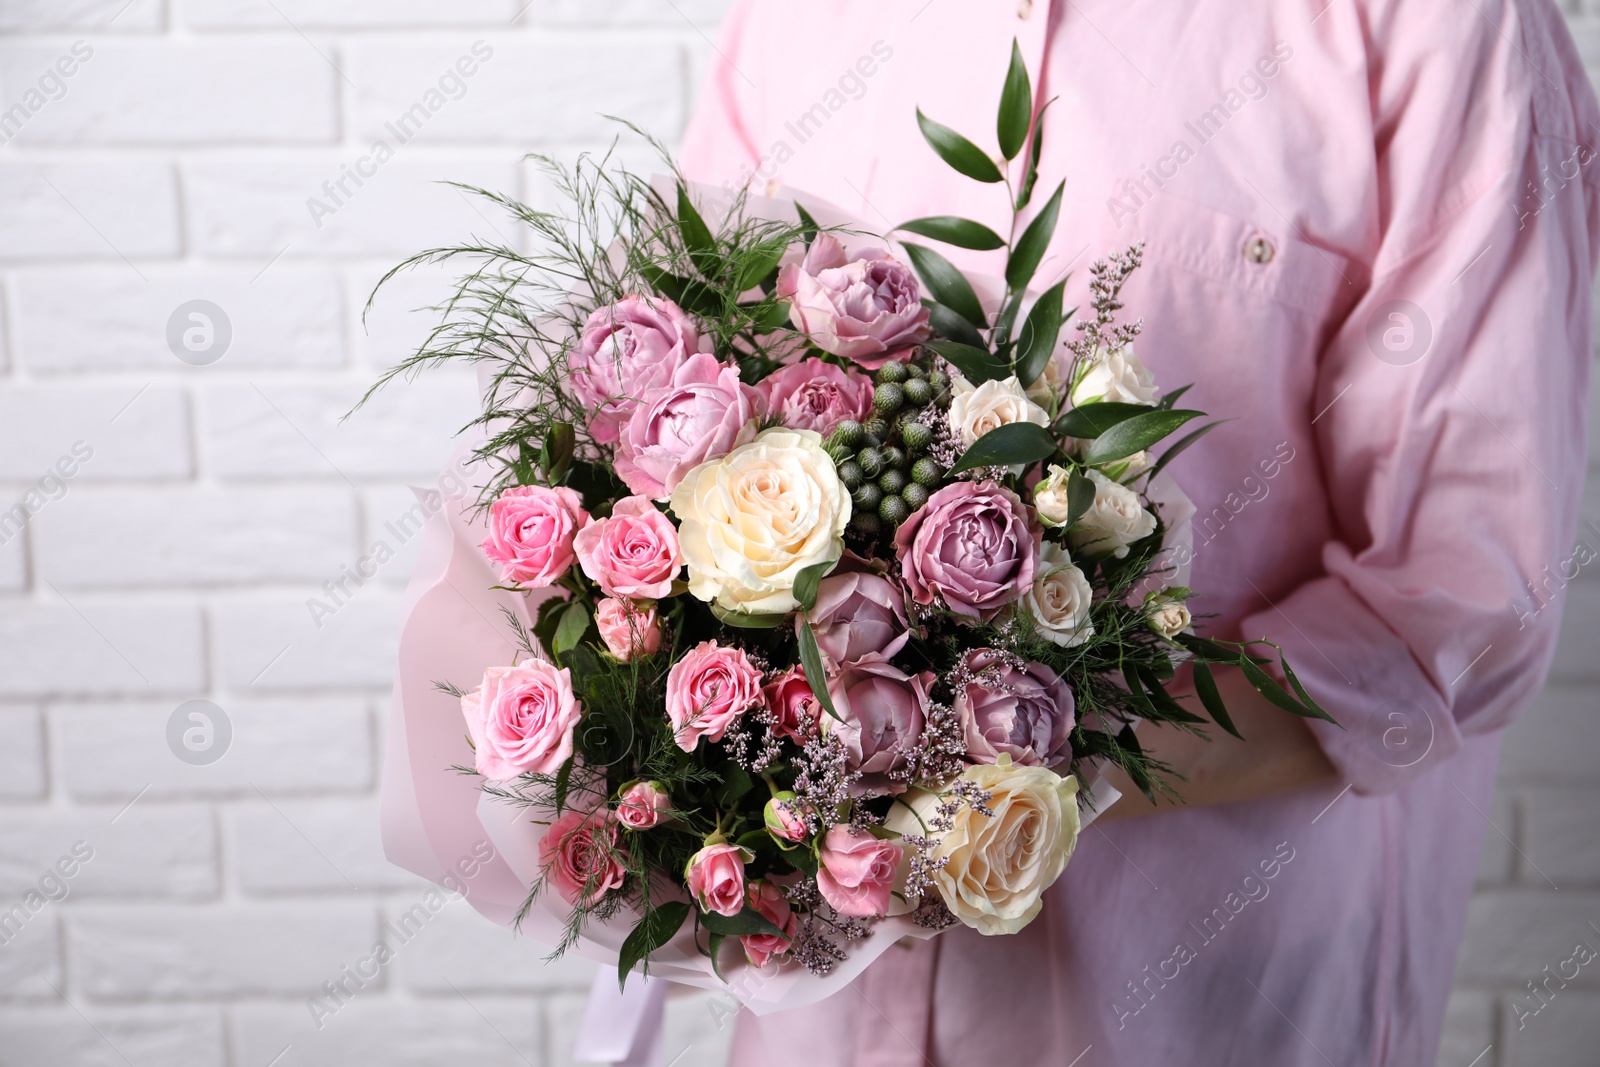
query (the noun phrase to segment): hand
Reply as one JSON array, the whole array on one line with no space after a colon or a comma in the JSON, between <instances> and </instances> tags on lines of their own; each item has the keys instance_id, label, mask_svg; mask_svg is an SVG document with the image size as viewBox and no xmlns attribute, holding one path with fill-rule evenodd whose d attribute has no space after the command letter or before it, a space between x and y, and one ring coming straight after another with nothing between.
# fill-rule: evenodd
<instances>
[{"instance_id":1,"label":"hand","mask_svg":"<svg viewBox=\"0 0 1600 1067\"><path fill-rule=\"evenodd\" d=\"M1137 729L1138 744L1149 757L1167 763L1182 778L1172 777L1170 783L1183 799L1160 798L1152 805L1119 768L1108 771L1107 782L1122 792L1122 798L1098 818L1105 821L1146 816L1180 807L1199 807L1255 800L1330 781L1338 775L1304 719L1278 708L1259 694L1238 669L1215 670L1218 689L1244 742L1211 725L1206 740L1172 725L1144 721ZM1194 696L1192 688L1175 688L1171 694L1178 699ZM1198 699L1186 701L1188 707L1198 707Z\"/></svg>"}]
</instances>

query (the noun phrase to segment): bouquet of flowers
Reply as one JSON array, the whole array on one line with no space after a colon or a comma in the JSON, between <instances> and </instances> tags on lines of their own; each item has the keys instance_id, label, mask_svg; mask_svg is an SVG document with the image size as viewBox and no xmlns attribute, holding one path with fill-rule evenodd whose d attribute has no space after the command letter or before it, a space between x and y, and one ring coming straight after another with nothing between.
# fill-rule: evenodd
<instances>
[{"instance_id":1,"label":"bouquet of flowers","mask_svg":"<svg viewBox=\"0 0 1600 1067\"><path fill-rule=\"evenodd\" d=\"M1189 506L1164 469L1213 425L1158 387L1133 350L1139 323L1117 321L1120 288L1141 262L1138 246L1093 265L1089 309L1070 331L1064 278L1036 291L1036 274L1056 227L1062 187L1034 207L1041 137L1026 69L1015 53L998 110L998 160L919 112L925 138L946 163L1008 197L1011 235L951 215L908 221L891 232L967 249L1005 250L1004 278L968 278L928 244L870 234L819 203L742 196L719 205L678 177L649 182L586 158L570 169L546 160L572 211L553 215L493 196L534 232L536 252L489 245L431 250L407 264L471 257L475 264L425 345L390 375L458 359L481 366L486 408L471 427L479 494L456 493L446 538L482 551L460 566L488 567L512 651L472 676L437 679L459 713L428 705L433 737L460 737L458 767L483 794L476 813L525 894L511 921L543 940L614 961L623 980L637 969L710 985L737 968L784 980L765 1005L813 1000L901 936L927 936L959 922L988 935L1022 931L1068 863L1104 766L1117 766L1146 794L1172 790L1169 769L1140 751L1138 720L1234 730L1209 665L1232 665L1286 712L1327 718L1284 662L1194 634L1182 578ZM402 645L402 669L473 662L470 650L440 657L438 635ZM451 762L403 722L414 766ZM1168 693L1180 666L1191 672L1197 708Z\"/></svg>"}]
</instances>

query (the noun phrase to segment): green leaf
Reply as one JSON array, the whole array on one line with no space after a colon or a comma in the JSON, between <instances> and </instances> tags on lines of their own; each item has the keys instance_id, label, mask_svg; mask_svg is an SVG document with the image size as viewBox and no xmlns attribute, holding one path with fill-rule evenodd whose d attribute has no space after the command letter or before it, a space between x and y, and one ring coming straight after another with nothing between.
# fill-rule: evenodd
<instances>
[{"instance_id":1,"label":"green leaf","mask_svg":"<svg viewBox=\"0 0 1600 1067\"><path fill-rule=\"evenodd\" d=\"M721 304L715 293L698 281L678 277L655 265L639 264L638 271L659 293L686 310L705 315L715 315L720 312Z\"/></svg>"},{"instance_id":2,"label":"green leaf","mask_svg":"<svg viewBox=\"0 0 1600 1067\"><path fill-rule=\"evenodd\" d=\"M625 939L619 951L618 973L620 985L625 985L628 974L652 952L669 942L686 920L690 910L688 903L683 901L669 901L646 912Z\"/></svg>"},{"instance_id":3,"label":"green leaf","mask_svg":"<svg viewBox=\"0 0 1600 1067\"><path fill-rule=\"evenodd\" d=\"M720 260L716 253L715 240L707 225L693 204L686 187L680 183L677 188L677 214L679 230L696 268L707 278L714 278L720 272Z\"/></svg>"},{"instance_id":4,"label":"green leaf","mask_svg":"<svg viewBox=\"0 0 1600 1067\"><path fill-rule=\"evenodd\" d=\"M1029 77L1018 43L1014 38L1010 65L1001 95L997 121L998 140L1002 156L1008 160L1014 159L1025 143L1032 111L1032 91Z\"/></svg>"},{"instance_id":5,"label":"green leaf","mask_svg":"<svg viewBox=\"0 0 1600 1067\"><path fill-rule=\"evenodd\" d=\"M1083 462L1092 466L1123 458L1147 448L1159 441L1193 418L1201 417L1202 412L1190 410L1165 411L1154 409L1121 422L1095 439L1088 447L1083 456Z\"/></svg>"},{"instance_id":6,"label":"green leaf","mask_svg":"<svg viewBox=\"0 0 1600 1067\"><path fill-rule=\"evenodd\" d=\"M1205 663L1196 662L1191 665L1196 692L1202 703L1217 725L1238 739L1243 740L1242 736L1234 724L1219 691L1212 671Z\"/></svg>"},{"instance_id":7,"label":"green leaf","mask_svg":"<svg viewBox=\"0 0 1600 1067\"><path fill-rule=\"evenodd\" d=\"M764 305L755 305L759 309L751 315L751 328L760 333L772 332L788 325L791 320L791 308L789 302L780 300Z\"/></svg>"},{"instance_id":8,"label":"green leaf","mask_svg":"<svg viewBox=\"0 0 1600 1067\"><path fill-rule=\"evenodd\" d=\"M727 935L719 933L711 933L708 938L708 943L705 952L709 959L714 974L722 981L727 982L720 970L719 956L721 948L726 939Z\"/></svg>"},{"instance_id":9,"label":"green leaf","mask_svg":"<svg viewBox=\"0 0 1600 1067\"><path fill-rule=\"evenodd\" d=\"M1299 703L1273 679L1247 656L1240 656L1239 665L1254 688L1271 702L1284 710L1302 717L1322 719L1330 722L1334 721L1321 707L1308 707Z\"/></svg>"},{"instance_id":10,"label":"green leaf","mask_svg":"<svg viewBox=\"0 0 1600 1067\"><path fill-rule=\"evenodd\" d=\"M934 216L910 220L895 228L961 247L974 250L992 250L1004 247L1004 239L986 226L975 221L955 216Z\"/></svg>"},{"instance_id":11,"label":"green leaf","mask_svg":"<svg viewBox=\"0 0 1600 1067\"><path fill-rule=\"evenodd\" d=\"M1092 439L1098 437L1119 423L1154 410L1149 405L1104 401L1100 401L1072 408L1062 415L1055 425L1055 429L1064 435L1082 439Z\"/></svg>"},{"instance_id":12,"label":"green leaf","mask_svg":"<svg viewBox=\"0 0 1600 1067\"><path fill-rule=\"evenodd\" d=\"M1027 316L1018 339L1020 354L1015 361L1016 376L1024 388L1033 384L1043 371L1055 350L1063 322L1062 300L1065 278L1039 296Z\"/></svg>"},{"instance_id":13,"label":"green leaf","mask_svg":"<svg viewBox=\"0 0 1600 1067\"><path fill-rule=\"evenodd\" d=\"M543 444L542 455L542 462L548 481L553 484L559 484L571 467L575 448L575 433L572 424L568 422L556 422L549 427Z\"/></svg>"},{"instance_id":14,"label":"green leaf","mask_svg":"<svg viewBox=\"0 0 1600 1067\"><path fill-rule=\"evenodd\" d=\"M1156 406L1163 409L1171 409L1177 400L1188 391L1192 387L1193 382L1175 389L1161 396Z\"/></svg>"},{"instance_id":15,"label":"green leaf","mask_svg":"<svg viewBox=\"0 0 1600 1067\"><path fill-rule=\"evenodd\" d=\"M1046 111L1055 98L1052 98L1041 107L1033 124L1033 134L1027 166L1014 204L1015 210L1020 211L1027 207L1036 183L1042 150L1043 132L1043 122Z\"/></svg>"},{"instance_id":16,"label":"green leaf","mask_svg":"<svg viewBox=\"0 0 1600 1067\"><path fill-rule=\"evenodd\" d=\"M820 231L820 226L804 207L797 201L793 203L802 228L804 243L808 249Z\"/></svg>"},{"instance_id":17,"label":"green leaf","mask_svg":"<svg viewBox=\"0 0 1600 1067\"><path fill-rule=\"evenodd\" d=\"M555 811L558 816L562 813L570 787L571 776L576 762L575 757L569 757L558 770L554 785L554 801Z\"/></svg>"},{"instance_id":18,"label":"green leaf","mask_svg":"<svg viewBox=\"0 0 1600 1067\"><path fill-rule=\"evenodd\" d=\"M988 183L997 183L1003 180L1001 173L993 160L967 138L952 129L926 117L918 108L917 118L922 134L936 153L948 164L961 173L976 180Z\"/></svg>"},{"instance_id":19,"label":"green leaf","mask_svg":"<svg viewBox=\"0 0 1600 1067\"><path fill-rule=\"evenodd\" d=\"M986 351L986 343L979 331L963 317L950 308L931 299L924 299L923 304L930 310L930 324L935 334L951 339L969 347Z\"/></svg>"},{"instance_id":20,"label":"green leaf","mask_svg":"<svg viewBox=\"0 0 1600 1067\"><path fill-rule=\"evenodd\" d=\"M799 654L803 671L815 697L824 710L833 718L842 722L842 718L835 709L826 685L826 675L821 656L809 619L802 618L798 636Z\"/></svg>"},{"instance_id":21,"label":"green leaf","mask_svg":"<svg viewBox=\"0 0 1600 1067\"><path fill-rule=\"evenodd\" d=\"M1068 485L1068 498L1069 512L1065 525L1069 527L1078 521L1093 505L1096 495L1095 483L1080 470L1074 469L1069 476Z\"/></svg>"},{"instance_id":22,"label":"green leaf","mask_svg":"<svg viewBox=\"0 0 1600 1067\"><path fill-rule=\"evenodd\" d=\"M1233 419L1209 423L1183 437L1167 449L1149 472L1149 477L1153 479L1170 461L1212 430Z\"/></svg>"},{"instance_id":23,"label":"green leaf","mask_svg":"<svg viewBox=\"0 0 1600 1067\"><path fill-rule=\"evenodd\" d=\"M727 936L770 934L782 935L783 931L747 904L742 911L733 916L726 916L716 912L699 912L700 923L710 932Z\"/></svg>"},{"instance_id":24,"label":"green leaf","mask_svg":"<svg viewBox=\"0 0 1600 1067\"><path fill-rule=\"evenodd\" d=\"M793 587L793 594L803 611L809 611L814 607L820 582L826 576L837 566L837 559L814 564L802 569L797 575Z\"/></svg>"},{"instance_id":25,"label":"green leaf","mask_svg":"<svg viewBox=\"0 0 1600 1067\"><path fill-rule=\"evenodd\" d=\"M1171 721L1195 724L1204 722L1205 720L1191 712L1166 692L1165 686L1150 667L1141 666L1136 668L1140 680L1144 686L1148 697L1166 721Z\"/></svg>"},{"instance_id":26,"label":"green leaf","mask_svg":"<svg viewBox=\"0 0 1600 1067\"><path fill-rule=\"evenodd\" d=\"M955 311L976 328L983 329L988 325L980 302L970 284L957 268L941 255L921 245L906 242L903 246L918 274L934 299Z\"/></svg>"},{"instance_id":27,"label":"green leaf","mask_svg":"<svg viewBox=\"0 0 1600 1067\"><path fill-rule=\"evenodd\" d=\"M725 625L737 628L750 629L772 629L781 625L786 621L787 615L777 613L769 614L744 612L725 608L713 602L709 607L714 616Z\"/></svg>"},{"instance_id":28,"label":"green leaf","mask_svg":"<svg viewBox=\"0 0 1600 1067\"><path fill-rule=\"evenodd\" d=\"M553 637L552 646L553 655L558 658L578 645L589 626L590 617L587 609L581 601L573 600L561 616Z\"/></svg>"},{"instance_id":29,"label":"green leaf","mask_svg":"<svg viewBox=\"0 0 1600 1067\"><path fill-rule=\"evenodd\" d=\"M1314 712L1321 713L1317 716L1344 728L1314 700L1306 690L1285 658L1280 653L1279 662L1287 678L1303 705Z\"/></svg>"},{"instance_id":30,"label":"green leaf","mask_svg":"<svg viewBox=\"0 0 1600 1067\"><path fill-rule=\"evenodd\" d=\"M924 346L939 354L975 386L986 381L1003 379L1009 375L1011 369L996 356L985 349L950 341L930 341Z\"/></svg>"},{"instance_id":31,"label":"green leaf","mask_svg":"<svg viewBox=\"0 0 1600 1067\"><path fill-rule=\"evenodd\" d=\"M788 248L788 243L783 241L768 241L757 245L751 252L751 257L744 267L736 283L737 291L743 292L758 286L775 270Z\"/></svg>"},{"instance_id":32,"label":"green leaf","mask_svg":"<svg viewBox=\"0 0 1600 1067\"><path fill-rule=\"evenodd\" d=\"M1017 240L1009 257L1005 274L1007 284L1013 292L1019 292L1027 288L1054 235L1064 188L1064 180Z\"/></svg>"},{"instance_id":33,"label":"green leaf","mask_svg":"<svg viewBox=\"0 0 1600 1067\"><path fill-rule=\"evenodd\" d=\"M989 431L976 441L949 472L951 476L980 467L1025 464L1048 458L1058 450L1058 443L1046 428L1030 423L1011 423Z\"/></svg>"}]
</instances>

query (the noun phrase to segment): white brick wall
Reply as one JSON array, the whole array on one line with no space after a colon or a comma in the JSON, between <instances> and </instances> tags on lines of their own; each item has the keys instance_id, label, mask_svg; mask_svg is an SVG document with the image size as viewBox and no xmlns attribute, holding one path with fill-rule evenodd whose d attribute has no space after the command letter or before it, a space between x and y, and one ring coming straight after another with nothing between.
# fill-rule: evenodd
<instances>
[{"instance_id":1,"label":"white brick wall","mask_svg":"<svg viewBox=\"0 0 1600 1067\"><path fill-rule=\"evenodd\" d=\"M81 840L94 854L0 952L0 1062L10 1067L339 1065L564 1065L590 967L575 959L544 965L538 951L450 904L320 1030L303 1000L371 950L382 921L414 905L426 886L382 860L374 807L398 601L416 547L413 542L319 627L304 604L413 505L406 485L432 478L474 402L467 375L433 374L341 424L339 417L375 374L419 339L440 278L426 271L399 280L364 327L359 314L376 277L402 255L505 225L437 180L450 177L542 203L548 192L520 155L533 148L569 155L610 139L600 112L623 114L672 139L681 127L723 0L0 0L0 108L70 55L66 93L35 112L0 152L0 506L8 507L65 460L70 469L23 532L0 545L0 905L11 906ZM1516 994L1600 918L1600 721L1599 584L1594 567L1575 585L1554 682L1508 737L1488 841L1439 1061L1441 1067L1590 1064L1600 1036L1600 972L1589 969L1519 1029ZM227 756L208 766L179 762L167 748L168 717L196 696L221 705L233 732ZM196 298L223 308L232 337L224 357L205 367L179 362L166 343L169 316ZM668 1055L679 1067L722 1063L726 1040L700 998L670 1005ZM428 117L373 177L331 198L332 187L419 102ZM1584 57L1600 66L1600 0L1569 0Z\"/></svg>"}]
</instances>

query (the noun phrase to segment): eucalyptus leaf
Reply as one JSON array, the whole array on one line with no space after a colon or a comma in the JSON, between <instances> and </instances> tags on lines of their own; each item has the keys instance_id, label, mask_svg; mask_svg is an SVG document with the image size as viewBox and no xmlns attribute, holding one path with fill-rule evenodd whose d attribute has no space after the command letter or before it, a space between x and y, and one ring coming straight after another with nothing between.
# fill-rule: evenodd
<instances>
[{"instance_id":1,"label":"eucalyptus leaf","mask_svg":"<svg viewBox=\"0 0 1600 1067\"><path fill-rule=\"evenodd\" d=\"M619 950L618 974L620 986L624 986L629 973L652 952L669 942L686 920L690 911L688 903L683 901L669 901L647 911L626 938Z\"/></svg>"},{"instance_id":2,"label":"eucalyptus leaf","mask_svg":"<svg viewBox=\"0 0 1600 1067\"><path fill-rule=\"evenodd\" d=\"M1320 707L1308 707L1303 705L1287 692L1249 657L1241 656L1239 665L1254 688L1275 705L1301 717L1322 719L1331 722L1335 721Z\"/></svg>"},{"instance_id":3,"label":"eucalyptus leaf","mask_svg":"<svg viewBox=\"0 0 1600 1067\"><path fill-rule=\"evenodd\" d=\"M1056 228L1064 186L1063 181L1016 241L1006 266L1005 276L1007 284L1012 291L1019 292L1026 289L1051 242Z\"/></svg>"},{"instance_id":4,"label":"eucalyptus leaf","mask_svg":"<svg viewBox=\"0 0 1600 1067\"><path fill-rule=\"evenodd\" d=\"M763 306L757 305L758 311L752 314L751 325L758 333L772 332L789 324L791 320L791 308L789 302L780 300Z\"/></svg>"},{"instance_id":5,"label":"eucalyptus leaf","mask_svg":"<svg viewBox=\"0 0 1600 1067\"><path fill-rule=\"evenodd\" d=\"M998 142L1002 154L1006 160L1015 159L1026 141L1032 110L1032 91L1029 77L1018 43L1014 38L1010 64L1002 92L997 119Z\"/></svg>"},{"instance_id":6,"label":"eucalyptus leaf","mask_svg":"<svg viewBox=\"0 0 1600 1067\"><path fill-rule=\"evenodd\" d=\"M794 205L798 218L801 224L804 242L808 249L820 231L820 226L804 207L797 200Z\"/></svg>"},{"instance_id":7,"label":"eucalyptus leaf","mask_svg":"<svg viewBox=\"0 0 1600 1067\"><path fill-rule=\"evenodd\" d=\"M588 628L590 619L589 612L582 602L573 600L561 616L553 637L552 646L553 653L557 658L577 646Z\"/></svg>"},{"instance_id":8,"label":"eucalyptus leaf","mask_svg":"<svg viewBox=\"0 0 1600 1067\"><path fill-rule=\"evenodd\" d=\"M713 602L709 607L713 615L725 625L737 628L752 629L771 629L782 625L788 616L778 613L769 614L744 612L725 608Z\"/></svg>"},{"instance_id":9,"label":"eucalyptus leaf","mask_svg":"<svg viewBox=\"0 0 1600 1067\"><path fill-rule=\"evenodd\" d=\"M1156 406L1165 409L1169 409L1173 407L1178 399L1182 397L1188 390L1192 388L1193 382L1175 389L1161 396Z\"/></svg>"},{"instance_id":10,"label":"eucalyptus leaf","mask_svg":"<svg viewBox=\"0 0 1600 1067\"><path fill-rule=\"evenodd\" d=\"M678 226L695 267L707 278L715 277L720 269L720 260L716 253L715 239L704 220L692 202L686 186L680 183L677 188L677 212Z\"/></svg>"},{"instance_id":11,"label":"eucalyptus leaf","mask_svg":"<svg viewBox=\"0 0 1600 1067\"><path fill-rule=\"evenodd\" d=\"M1280 657L1280 665L1301 703L1318 717L1343 727L1310 696L1289 664L1286 658Z\"/></svg>"},{"instance_id":12,"label":"eucalyptus leaf","mask_svg":"<svg viewBox=\"0 0 1600 1067\"><path fill-rule=\"evenodd\" d=\"M809 611L814 607L818 593L820 581L837 566L838 560L829 560L810 565L800 571L796 576L793 588L793 594L803 611Z\"/></svg>"},{"instance_id":13,"label":"eucalyptus leaf","mask_svg":"<svg viewBox=\"0 0 1600 1067\"><path fill-rule=\"evenodd\" d=\"M895 228L963 248L982 251L1003 248L1006 241L991 229L979 222L955 216L933 216L910 220Z\"/></svg>"},{"instance_id":14,"label":"eucalyptus leaf","mask_svg":"<svg viewBox=\"0 0 1600 1067\"><path fill-rule=\"evenodd\" d=\"M953 476L964 471L982 467L1025 464L1045 459L1057 452L1058 443L1046 428L1032 423L1012 423L998 427L981 436L965 453L949 473Z\"/></svg>"},{"instance_id":15,"label":"eucalyptus leaf","mask_svg":"<svg viewBox=\"0 0 1600 1067\"><path fill-rule=\"evenodd\" d=\"M1219 420L1207 424L1181 438L1166 450L1154 466L1150 469L1149 475L1152 479L1163 470L1170 461L1212 430L1232 420Z\"/></svg>"},{"instance_id":16,"label":"eucalyptus leaf","mask_svg":"<svg viewBox=\"0 0 1600 1067\"><path fill-rule=\"evenodd\" d=\"M826 685L826 675L813 629L808 619L802 618L798 636L799 656L805 677L820 705L833 718L842 722L842 718L835 709Z\"/></svg>"},{"instance_id":17,"label":"eucalyptus leaf","mask_svg":"<svg viewBox=\"0 0 1600 1067\"><path fill-rule=\"evenodd\" d=\"M776 934L781 936L783 931L747 904L739 913L733 916L727 916L717 912L707 911L699 913L699 922L710 932L727 936L743 936L763 934Z\"/></svg>"},{"instance_id":18,"label":"eucalyptus leaf","mask_svg":"<svg viewBox=\"0 0 1600 1067\"><path fill-rule=\"evenodd\" d=\"M1055 428L1064 435L1082 439L1092 439L1098 437L1119 423L1154 410L1148 405L1107 401L1101 401L1084 404L1069 410L1056 421Z\"/></svg>"},{"instance_id":19,"label":"eucalyptus leaf","mask_svg":"<svg viewBox=\"0 0 1600 1067\"><path fill-rule=\"evenodd\" d=\"M736 283L736 288L741 292L757 287L775 270L788 248L788 243L780 241L768 241L756 246L749 261L745 265Z\"/></svg>"},{"instance_id":20,"label":"eucalyptus leaf","mask_svg":"<svg viewBox=\"0 0 1600 1067\"><path fill-rule=\"evenodd\" d=\"M982 182L995 183L1002 181L1002 174L993 160L967 138L952 129L926 117L918 108L917 119L923 136L936 153L950 166L964 175Z\"/></svg>"},{"instance_id":21,"label":"eucalyptus leaf","mask_svg":"<svg viewBox=\"0 0 1600 1067\"><path fill-rule=\"evenodd\" d=\"M558 816L564 811L566 799L570 789L571 776L576 762L575 757L569 757L558 770L554 784L554 802L555 812Z\"/></svg>"},{"instance_id":22,"label":"eucalyptus leaf","mask_svg":"<svg viewBox=\"0 0 1600 1067\"><path fill-rule=\"evenodd\" d=\"M705 951L713 971L717 978L726 982L725 977L721 974L719 958L721 949L728 935L719 933L710 933L708 937L708 943Z\"/></svg>"},{"instance_id":23,"label":"eucalyptus leaf","mask_svg":"<svg viewBox=\"0 0 1600 1067\"><path fill-rule=\"evenodd\" d=\"M1034 120L1032 141L1023 179L1017 193L1014 205L1016 211L1020 211L1028 206L1036 183L1043 142L1043 121L1046 112L1055 97L1043 104Z\"/></svg>"},{"instance_id":24,"label":"eucalyptus leaf","mask_svg":"<svg viewBox=\"0 0 1600 1067\"><path fill-rule=\"evenodd\" d=\"M1094 482L1081 471L1074 468L1069 477L1067 489L1069 510L1065 525L1070 526L1077 522L1093 505L1097 492Z\"/></svg>"},{"instance_id":25,"label":"eucalyptus leaf","mask_svg":"<svg viewBox=\"0 0 1600 1067\"><path fill-rule=\"evenodd\" d=\"M982 350L986 348L986 343L978 330L966 319L947 306L930 299L924 299L923 303L930 311L930 324L935 334L949 338L964 345Z\"/></svg>"},{"instance_id":26,"label":"eucalyptus leaf","mask_svg":"<svg viewBox=\"0 0 1600 1067\"><path fill-rule=\"evenodd\" d=\"M1207 664L1200 662L1194 662L1191 667L1196 692L1202 703L1217 725L1238 739L1244 739L1234 724L1218 689L1213 673Z\"/></svg>"},{"instance_id":27,"label":"eucalyptus leaf","mask_svg":"<svg viewBox=\"0 0 1600 1067\"><path fill-rule=\"evenodd\" d=\"M987 326L986 316L972 286L961 272L943 256L924 246L905 242L903 246L927 289L934 299L955 311L976 328L981 329Z\"/></svg>"},{"instance_id":28,"label":"eucalyptus leaf","mask_svg":"<svg viewBox=\"0 0 1600 1067\"><path fill-rule=\"evenodd\" d=\"M1062 300L1066 280L1064 279L1039 296L1026 318L1017 342L1020 352L1015 361L1015 370L1019 383L1025 388L1033 384L1040 376L1055 351L1063 321Z\"/></svg>"},{"instance_id":29,"label":"eucalyptus leaf","mask_svg":"<svg viewBox=\"0 0 1600 1067\"><path fill-rule=\"evenodd\" d=\"M1011 373L1009 367L997 357L986 349L978 348L952 341L931 341L924 346L939 354L975 386L986 381L1003 379Z\"/></svg>"},{"instance_id":30,"label":"eucalyptus leaf","mask_svg":"<svg viewBox=\"0 0 1600 1067\"><path fill-rule=\"evenodd\" d=\"M1136 670L1150 700L1161 713L1164 720L1193 724L1204 723L1204 719L1185 708L1167 692L1161 681L1149 667L1139 666Z\"/></svg>"},{"instance_id":31,"label":"eucalyptus leaf","mask_svg":"<svg viewBox=\"0 0 1600 1067\"><path fill-rule=\"evenodd\" d=\"M1094 440L1085 451L1082 461L1092 466L1123 458L1150 447L1192 419L1202 416L1202 412L1182 409L1169 411L1152 409L1144 413L1120 422Z\"/></svg>"}]
</instances>

